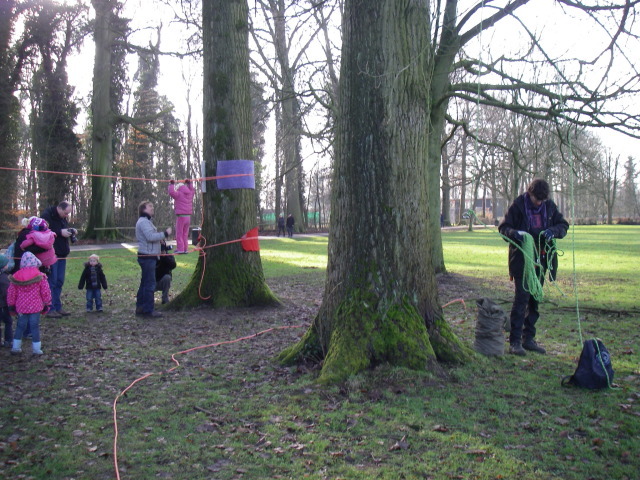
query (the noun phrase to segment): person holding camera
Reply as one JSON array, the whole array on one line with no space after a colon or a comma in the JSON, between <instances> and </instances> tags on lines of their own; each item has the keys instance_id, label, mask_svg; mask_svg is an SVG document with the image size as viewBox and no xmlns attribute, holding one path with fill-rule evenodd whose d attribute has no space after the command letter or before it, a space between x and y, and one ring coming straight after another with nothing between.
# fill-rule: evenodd
<instances>
[{"instance_id":1,"label":"person holding camera","mask_svg":"<svg viewBox=\"0 0 640 480\"><path fill-rule=\"evenodd\" d=\"M70 240L75 244L77 230L68 226L68 217L71 212L72 207L68 202L62 201L56 206L51 206L44 210L40 216L42 219L46 220L51 230L57 235L54 244L54 250L57 257L58 261L51 266L48 280L52 296L51 309L47 316L50 318L57 318L70 315L70 313L62 309L61 294L65 279L66 265L66 259L70 252Z\"/></svg>"},{"instance_id":2,"label":"person holding camera","mask_svg":"<svg viewBox=\"0 0 640 480\"><path fill-rule=\"evenodd\" d=\"M152 220L154 215L154 206L152 202L145 200L139 204L138 211L139 216L136 226L136 238L138 242L138 260L141 270L141 279L139 288L136 297L136 315L140 315L148 317L162 317L162 313L155 310L154 303L154 294L156 287L156 269L158 257L161 253L161 243L171 235L172 231L170 226L163 232L158 232Z\"/></svg>"}]
</instances>

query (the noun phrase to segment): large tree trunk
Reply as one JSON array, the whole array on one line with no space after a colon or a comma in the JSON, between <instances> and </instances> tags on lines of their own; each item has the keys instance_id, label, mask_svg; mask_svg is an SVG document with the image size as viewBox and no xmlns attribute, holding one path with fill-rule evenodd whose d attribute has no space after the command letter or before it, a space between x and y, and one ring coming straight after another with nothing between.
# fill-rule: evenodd
<instances>
[{"instance_id":1,"label":"large tree trunk","mask_svg":"<svg viewBox=\"0 0 640 480\"><path fill-rule=\"evenodd\" d=\"M91 238L114 238L116 234L115 230L95 230L114 226L113 215L112 177L113 169L113 148L112 144L115 119L110 103L112 43L111 21L113 14L114 4L113 0L92 0L96 15L94 35L95 45L95 59L93 77L92 116L92 156L91 171L95 176L91 180L91 187L92 191L88 225L84 236Z\"/></svg>"},{"instance_id":2,"label":"large tree trunk","mask_svg":"<svg viewBox=\"0 0 640 480\"><path fill-rule=\"evenodd\" d=\"M281 106L281 113L280 134L283 157L283 170L286 200L286 214L292 214L296 222L294 227L296 232L304 232L302 193L299 180L302 170L301 149L300 138L302 130L299 103L294 82L296 73L290 64L285 21L285 0L277 0L277 7L274 3L271 8L274 19L274 37L276 53L282 79L279 102Z\"/></svg>"},{"instance_id":3,"label":"large tree trunk","mask_svg":"<svg viewBox=\"0 0 640 480\"><path fill-rule=\"evenodd\" d=\"M6 0L0 3L0 167L11 168L17 168L19 153L19 112L20 108L18 100L14 95L20 68L16 68L16 63L22 64L23 58L15 58L15 52L11 50L11 39L15 18L15 0ZM17 181L18 175L16 171L2 170L3 183L3 194L0 198L0 230L15 228L18 215L17 206ZM25 52L21 51L20 56L24 56Z\"/></svg>"},{"instance_id":4,"label":"large tree trunk","mask_svg":"<svg viewBox=\"0 0 640 480\"><path fill-rule=\"evenodd\" d=\"M445 226L451 224L450 214L451 192L451 181L449 172L450 162L446 148L443 148L441 153L442 157L442 168L441 175L442 179L441 196L441 212ZM440 267L444 268L444 261ZM435 238L433 242L438 242ZM437 266L435 271L438 271Z\"/></svg>"},{"instance_id":5,"label":"large tree trunk","mask_svg":"<svg viewBox=\"0 0 640 480\"><path fill-rule=\"evenodd\" d=\"M428 20L430 16L425 3L418 0L347 0L343 20L343 48L332 204L332 226L329 239L329 259L323 304L311 328L299 343L282 353L282 360L292 362L304 357L324 359L320 382L338 381L363 369L384 363L422 370L436 366L437 360L462 361L468 353L444 322L439 304L434 269L429 256L433 249L430 235L426 235L429 216L427 190L432 169L428 168L429 90L429 68L432 61Z\"/></svg>"},{"instance_id":6,"label":"large tree trunk","mask_svg":"<svg viewBox=\"0 0 640 480\"><path fill-rule=\"evenodd\" d=\"M203 146L206 176L214 176L218 160L252 159L252 126L248 45L248 6L246 0L204 0L203 6L204 70L204 117ZM265 282L259 252L244 252L239 242L226 245L203 249L207 256L199 261L195 272L188 286L171 304L176 307L200 305L205 301L217 307L262 305L273 304L277 301ZM215 181L207 181L206 191L203 195L204 224L203 233L208 245L239 239L245 233L256 225L256 207L253 190L247 189L219 190Z\"/></svg>"}]
</instances>

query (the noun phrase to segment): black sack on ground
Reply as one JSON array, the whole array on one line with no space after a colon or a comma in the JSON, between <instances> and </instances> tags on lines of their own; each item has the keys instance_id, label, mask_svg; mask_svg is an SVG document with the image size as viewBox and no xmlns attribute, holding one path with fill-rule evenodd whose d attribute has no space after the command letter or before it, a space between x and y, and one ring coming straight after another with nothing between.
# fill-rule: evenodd
<instances>
[{"instance_id":1,"label":"black sack on ground","mask_svg":"<svg viewBox=\"0 0 640 480\"><path fill-rule=\"evenodd\" d=\"M476 327L474 349L480 353L489 356L498 356L504 354L504 343L505 345L504 331L508 323L507 315L502 308L489 298L484 297L476 301L478 308L478 313Z\"/></svg>"}]
</instances>

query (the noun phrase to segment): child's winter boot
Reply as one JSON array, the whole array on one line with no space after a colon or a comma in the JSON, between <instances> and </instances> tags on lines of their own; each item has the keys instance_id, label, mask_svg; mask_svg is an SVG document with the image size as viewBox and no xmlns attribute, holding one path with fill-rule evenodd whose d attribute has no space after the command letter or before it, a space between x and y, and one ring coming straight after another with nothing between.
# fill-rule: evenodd
<instances>
[{"instance_id":1,"label":"child's winter boot","mask_svg":"<svg viewBox=\"0 0 640 480\"><path fill-rule=\"evenodd\" d=\"M22 352L21 348L22 342L22 340L13 339L13 346L10 353L16 355L21 353Z\"/></svg>"},{"instance_id":2,"label":"child's winter boot","mask_svg":"<svg viewBox=\"0 0 640 480\"><path fill-rule=\"evenodd\" d=\"M43 353L43 351L41 349L41 342L34 342L32 343L33 353L35 355L42 355Z\"/></svg>"}]
</instances>

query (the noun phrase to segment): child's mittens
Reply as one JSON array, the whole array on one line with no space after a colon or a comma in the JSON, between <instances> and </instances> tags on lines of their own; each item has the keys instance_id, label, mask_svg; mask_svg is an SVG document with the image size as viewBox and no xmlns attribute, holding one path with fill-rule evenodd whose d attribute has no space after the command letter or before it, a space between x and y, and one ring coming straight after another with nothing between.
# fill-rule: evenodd
<instances>
[{"instance_id":1,"label":"child's mittens","mask_svg":"<svg viewBox=\"0 0 640 480\"><path fill-rule=\"evenodd\" d=\"M9 307L9 312L10 316L17 316L17 312L15 308L16 307Z\"/></svg>"},{"instance_id":2,"label":"child's mittens","mask_svg":"<svg viewBox=\"0 0 640 480\"><path fill-rule=\"evenodd\" d=\"M45 305L41 313L42 313L45 317L50 310L51 306L49 305Z\"/></svg>"}]
</instances>

